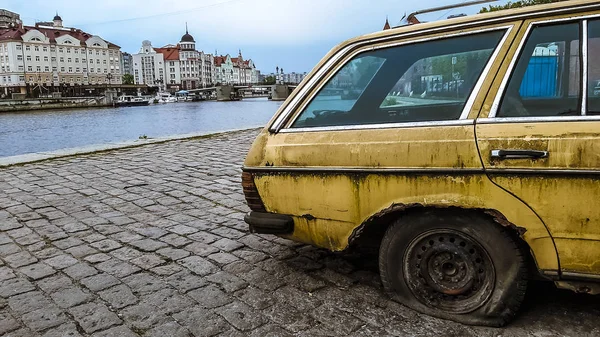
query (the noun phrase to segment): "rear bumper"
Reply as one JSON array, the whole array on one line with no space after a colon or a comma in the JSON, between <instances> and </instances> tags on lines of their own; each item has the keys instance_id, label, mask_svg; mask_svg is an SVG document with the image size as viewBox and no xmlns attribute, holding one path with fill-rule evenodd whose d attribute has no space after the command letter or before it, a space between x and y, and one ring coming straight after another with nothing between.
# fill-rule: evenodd
<instances>
[{"instance_id":1,"label":"rear bumper","mask_svg":"<svg viewBox=\"0 0 600 337\"><path fill-rule=\"evenodd\" d=\"M251 232L263 234L289 234L293 232L294 226L293 218L291 216L279 214L252 211L245 215L244 221L249 224Z\"/></svg>"}]
</instances>

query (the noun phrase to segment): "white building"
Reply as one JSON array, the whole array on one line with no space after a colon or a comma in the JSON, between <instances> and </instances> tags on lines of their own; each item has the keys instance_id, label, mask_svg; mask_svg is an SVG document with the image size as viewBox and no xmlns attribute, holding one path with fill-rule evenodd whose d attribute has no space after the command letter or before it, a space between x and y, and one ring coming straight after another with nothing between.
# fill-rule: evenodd
<instances>
[{"instance_id":1,"label":"white building","mask_svg":"<svg viewBox=\"0 0 600 337\"><path fill-rule=\"evenodd\" d=\"M79 85L116 84L122 84L122 77L120 61L121 57L120 47L105 40L100 37L84 32L80 29L63 27L62 19L57 13L52 22L40 22L33 26L25 26L21 25L10 28L0 28L0 86L4 87L4 94L11 92L26 92L26 87L39 86L50 92L52 87L63 87Z\"/></svg>"},{"instance_id":2,"label":"white building","mask_svg":"<svg viewBox=\"0 0 600 337\"><path fill-rule=\"evenodd\" d=\"M142 42L142 46L137 54L132 54L133 68L133 73L135 84L151 86L157 86L163 91L165 87L165 67L163 54L156 51L152 46L150 41L146 40Z\"/></svg>"}]
</instances>

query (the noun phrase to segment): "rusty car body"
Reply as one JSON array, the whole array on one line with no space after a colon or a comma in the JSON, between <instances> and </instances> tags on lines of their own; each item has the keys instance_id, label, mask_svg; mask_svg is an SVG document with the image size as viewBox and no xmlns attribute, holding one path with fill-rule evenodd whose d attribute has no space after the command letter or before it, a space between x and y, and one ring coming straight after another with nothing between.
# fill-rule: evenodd
<instances>
[{"instance_id":1,"label":"rusty car body","mask_svg":"<svg viewBox=\"0 0 600 337\"><path fill-rule=\"evenodd\" d=\"M600 293L600 98L593 95L595 79L600 78L600 1L577 0L399 27L351 39L332 49L284 103L254 141L243 166L243 187L251 211L245 218L254 232L274 234L338 252L369 240L379 245L379 261L383 284L393 297L421 312L469 324L504 325L516 314L525 292L527 280L536 277L553 281L559 287L592 294ZM358 90L360 95L342 98L341 90Z\"/></svg>"}]
</instances>

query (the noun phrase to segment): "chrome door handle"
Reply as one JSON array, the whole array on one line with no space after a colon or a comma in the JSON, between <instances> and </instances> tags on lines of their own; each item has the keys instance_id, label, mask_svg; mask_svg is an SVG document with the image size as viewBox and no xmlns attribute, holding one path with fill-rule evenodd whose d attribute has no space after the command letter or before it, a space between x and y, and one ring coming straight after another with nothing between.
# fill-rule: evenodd
<instances>
[{"instance_id":1,"label":"chrome door handle","mask_svg":"<svg viewBox=\"0 0 600 337\"><path fill-rule=\"evenodd\" d=\"M547 158L549 154L548 151L530 150L505 150L499 149L501 150L491 150L491 159L532 159Z\"/></svg>"}]
</instances>

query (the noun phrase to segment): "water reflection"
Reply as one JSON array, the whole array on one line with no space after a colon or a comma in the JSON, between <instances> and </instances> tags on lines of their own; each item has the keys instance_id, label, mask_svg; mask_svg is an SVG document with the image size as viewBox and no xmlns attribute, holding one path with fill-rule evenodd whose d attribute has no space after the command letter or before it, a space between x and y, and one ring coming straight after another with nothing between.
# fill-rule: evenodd
<instances>
[{"instance_id":1,"label":"water reflection","mask_svg":"<svg viewBox=\"0 0 600 337\"><path fill-rule=\"evenodd\" d=\"M207 132L229 129L264 126L282 103L270 101L265 98L256 98L233 102L216 102L212 101L163 104L143 107L103 108L76 110L57 110L14 113L0 113L0 157L37 152L49 151L80 146L138 139L139 136L157 137L198 132Z\"/></svg>"}]
</instances>

